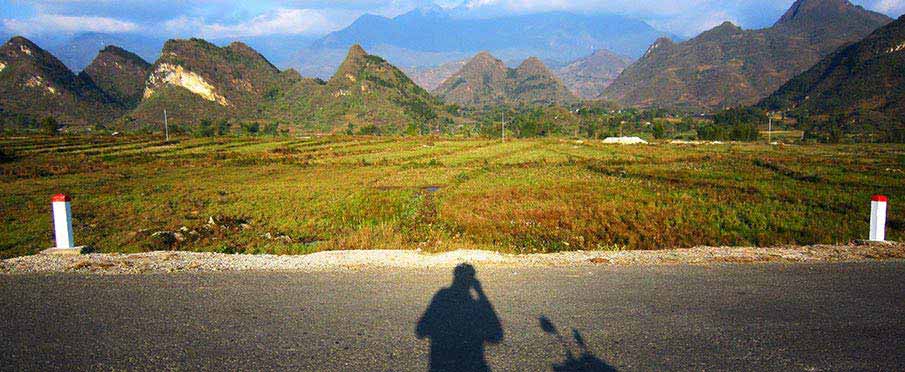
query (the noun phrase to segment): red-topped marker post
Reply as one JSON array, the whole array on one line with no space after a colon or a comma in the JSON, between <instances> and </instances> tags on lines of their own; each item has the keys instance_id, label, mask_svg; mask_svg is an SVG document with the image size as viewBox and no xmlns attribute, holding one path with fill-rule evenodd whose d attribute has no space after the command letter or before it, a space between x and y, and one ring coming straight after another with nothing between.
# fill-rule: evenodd
<instances>
[{"instance_id":1,"label":"red-topped marker post","mask_svg":"<svg viewBox=\"0 0 905 372\"><path fill-rule=\"evenodd\" d=\"M64 194L56 194L51 198L53 215L56 247L44 251L41 253L50 254L79 254L83 252L84 247L76 247L74 243L71 214L70 197Z\"/></svg>"},{"instance_id":2,"label":"red-topped marker post","mask_svg":"<svg viewBox=\"0 0 905 372\"><path fill-rule=\"evenodd\" d=\"M881 195L873 195L871 198L871 205L870 228L869 241L876 241L880 242L885 241L885 228L887 205L888 200L887 196Z\"/></svg>"}]
</instances>

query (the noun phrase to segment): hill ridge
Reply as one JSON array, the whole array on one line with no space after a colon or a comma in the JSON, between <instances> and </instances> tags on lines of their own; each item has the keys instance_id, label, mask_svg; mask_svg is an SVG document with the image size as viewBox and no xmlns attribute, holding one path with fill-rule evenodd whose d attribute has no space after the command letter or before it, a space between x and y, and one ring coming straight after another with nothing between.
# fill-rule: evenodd
<instances>
[{"instance_id":1,"label":"hill ridge","mask_svg":"<svg viewBox=\"0 0 905 372\"><path fill-rule=\"evenodd\" d=\"M144 92L145 82L152 66L136 54L114 45L108 45L98 53L92 61L80 74L84 78L90 80L106 93L128 108L133 108L139 104Z\"/></svg>"},{"instance_id":2,"label":"hill ridge","mask_svg":"<svg viewBox=\"0 0 905 372\"><path fill-rule=\"evenodd\" d=\"M508 68L504 63L487 52L481 52L476 55L457 72L443 82L433 93L448 102L471 106L482 106L504 104L540 104L544 105L574 102L576 99L544 63L535 57L530 57L525 60L515 69Z\"/></svg>"},{"instance_id":3,"label":"hill ridge","mask_svg":"<svg viewBox=\"0 0 905 372\"><path fill-rule=\"evenodd\" d=\"M341 131L370 134L407 132L415 134L436 130L444 113L439 102L396 67L380 57L368 54L360 45L353 45L349 49L343 62L328 81L302 78L296 73L278 88L273 101L267 103L264 113L287 121L301 123L304 129L326 132L336 132Z\"/></svg>"},{"instance_id":4,"label":"hill ridge","mask_svg":"<svg viewBox=\"0 0 905 372\"><path fill-rule=\"evenodd\" d=\"M801 125L813 131L824 133L840 132L863 135L878 135L885 140L901 142L905 139L905 77L902 73L905 68L905 15L897 20L877 30L862 40L839 49L816 64L810 69L792 79L758 104L764 109L789 111L802 121Z\"/></svg>"},{"instance_id":5,"label":"hill ridge","mask_svg":"<svg viewBox=\"0 0 905 372\"><path fill-rule=\"evenodd\" d=\"M2 110L1 116L9 119L16 125L31 125L47 116L53 117L64 125L87 126L95 124L99 121L111 120L123 112L123 107L115 100L99 88L89 79L75 74L52 54L25 37L15 36L0 46L0 64L4 65L0 71L0 106Z\"/></svg>"},{"instance_id":6,"label":"hill ridge","mask_svg":"<svg viewBox=\"0 0 905 372\"><path fill-rule=\"evenodd\" d=\"M712 109L755 103L772 92L795 75L805 70L840 46L859 40L877 28L889 22L889 18L878 13L867 11L844 0L798 0L773 27L756 30L744 30L730 23L724 23L682 43L668 44L660 38L639 61L625 69L616 81L605 90L601 97L628 106L686 106Z\"/></svg>"}]
</instances>

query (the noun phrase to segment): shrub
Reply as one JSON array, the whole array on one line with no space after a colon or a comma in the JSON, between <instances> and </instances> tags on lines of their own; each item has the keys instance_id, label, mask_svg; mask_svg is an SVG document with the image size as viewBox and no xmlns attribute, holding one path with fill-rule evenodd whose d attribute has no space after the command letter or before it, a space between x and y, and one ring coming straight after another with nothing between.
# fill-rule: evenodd
<instances>
[{"instance_id":1,"label":"shrub","mask_svg":"<svg viewBox=\"0 0 905 372\"><path fill-rule=\"evenodd\" d=\"M722 111L714 115L713 123L701 125L698 129L698 138L706 140L720 140L753 141L759 139L758 125L766 123L767 119L766 115L763 111L753 108L744 107L742 108L735 108Z\"/></svg>"},{"instance_id":2,"label":"shrub","mask_svg":"<svg viewBox=\"0 0 905 372\"><path fill-rule=\"evenodd\" d=\"M279 123L277 122L271 122L264 127L264 134L272 136L276 136L278 134L279 130Z\"/></svg>"},{"instance_id":3,"label":"shrub","mask_svg":"<svg viewBox=\"0 0 905 372\"><path fill-rule=\"evenodd\" d=\"M226 119L222 119L217 123L216 134L218 136L223 136L228 134L230 130L230 124L228 120Z\"/></svg>"},{"instance_id":4,"label":"shrub","mask_svg":"<svg viewBox=\"0 0 905 372\"><path fill-rule=\"evenodd\" d=\"M41 120L39 126L42 131L49 135L57 135L62 126L58 122L53 116L48 116Z\"/></svg>"},{"instance_id":5,"label":"shrub","mask_svg":"<svg viewBox=\"0 0 905 372\"><path fill-rule=\"evenodd\" d=\"M203 137L210 137L214 136L215 132L211 120L207 119L202 119L199 124L195 132L196 136Z\"/></svg>"},{"instance_id":6,"label":"shrub","mask_svg":"<svg viewBox=\"0 0 905 372\"><path fill-rule=\"evenodd\" d=\"M242 128L245 133L252 136L257 135L260 131L260 125L257 123L244 123L243 125L242 123Z\"/></svg>"},{"instance_id":7,"label":"shrub","mask_svg":"<svg viewBox=\"0 0 905 372\"><path fill-rule=\"evenodd\" d=\"M665 126L662 122L658 121L657 121L653 124L652 129L652 133L655 139L661 139L666 138L666 130Z\"/></svg>"}]
</instances>

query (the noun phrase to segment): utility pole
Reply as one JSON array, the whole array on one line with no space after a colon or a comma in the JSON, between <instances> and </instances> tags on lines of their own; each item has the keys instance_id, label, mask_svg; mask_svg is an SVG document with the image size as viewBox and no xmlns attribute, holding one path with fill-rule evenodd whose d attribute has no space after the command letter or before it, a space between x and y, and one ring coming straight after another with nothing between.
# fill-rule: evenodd
<instances>
[{"instance_id":1,"label":"utility pole","mask_svg":"<svg viewBox=\"0 0 905 372\"><path fill-rule=\"evenodd\" d=\"M501 134L502 142L505 142L505 111L501 112L501 117L502 127Z\"/></svg>"},{"instance_id":2,"label":"utility pole","mask_svg":"<svg viewBox=\"0 0 905 372\"><path fill-rule=\"evenodd\" d=\"M772 116L769 117L768 128L768 144L771 144L772 142Z\"/></svg>"},{"instance_id":3,"label":"utility pole","mask_svg":"<svg viewBox=\"0 0 905 372\"><path fill-rule=\"evenodd\" d=\"M169 142L168 128L168 124L166 108L163 112L164 116L165 134L166 142Z\"/></svg>"}]
</instances>

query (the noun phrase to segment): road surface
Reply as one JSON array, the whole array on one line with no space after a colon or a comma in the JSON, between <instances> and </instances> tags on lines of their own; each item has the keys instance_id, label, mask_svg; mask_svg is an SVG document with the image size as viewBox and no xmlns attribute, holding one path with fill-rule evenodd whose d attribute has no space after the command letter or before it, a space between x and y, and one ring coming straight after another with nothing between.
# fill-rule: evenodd
<instances>
[{"instance_id":1,"label":"road surface","mask_svg":"<svg viewBox=\"0 0 905 372\"><path fill-rule=\"evenodd\" d=\"M4 370L162 370L347 370L354 371L427 370L431 362L438 369L451 358L460 358L465 365L502 371L593 369L602 370L905 370L905 261L886 262L834 264L797 264L551 268L475 267L476 279L454 282L451 269L369 270L322 273L228 273L114 276L53 275L0 276L0 367ZM486 297L478 295L476 280Z\"/></svg>"}]
</instances>

